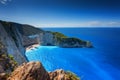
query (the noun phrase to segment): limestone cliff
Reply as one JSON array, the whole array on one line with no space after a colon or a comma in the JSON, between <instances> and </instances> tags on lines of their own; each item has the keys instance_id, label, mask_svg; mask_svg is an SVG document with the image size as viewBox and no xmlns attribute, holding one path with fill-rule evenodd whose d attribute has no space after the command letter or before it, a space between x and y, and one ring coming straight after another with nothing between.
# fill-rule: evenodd
<instances>
[{"instance_id":1,"label":"limestone cliff","mask_svg":"<svg viewBox=\"0 0 120 80\"><path fill-rule=\"evenodd\" d=\"M21 66L20 66L16 69L12 73L8 79L7 80L80 80L75 75L70 73L63 70L57 70L53 72L49 72L49 73L45 70L41 63L37 62L35 62L23 63L28 61L25 55L25 48L31 45L35 44L39 44L45 46L54 46L67 47L71 48L76 47L92 47L92 44L88 41L81 40L76 38L70 38L61 33L57 32L53 32L41 30L42 29L35 28L32 26L21 24L10 22L0 21L0 42L4 45L0 45L0 80L6 80L7 76L6 78L6 72L11 72L15 67L16 65L16 61L15 63L14 59L17 61L18 65L22 64ZM9 56L9 54L13 55L13 57Z\"/></svg>"},{"instance_id":2,"label":"limestone cliff","mask_svg":"<svg viewBox=\"0 0 120 80\"><path fill-rule=\"evenodd\" d=\"M65 35L59 32L55 32L47 31L45 33L44 31L44 35L43 33L40 38L42 37L42 39L40 39L40 43L41 42L43 43L40 45L45 45L49 46L54 45L52 46L57 46L65 48L81 48L85 47L89 48L93 47L91 42L89 41L82 40L77 38L69 37L68 37Z\"/></svg>"},{"instance_id":3,"label":"limestone cliff","mask_svg":"<svg viewBox=\"0 0 120 80\"><path fill-rule=\"evenodd\" d=\"M8 53L13 55L16 61L20 64L24 63L22 62L27 62L27 59L25 55L25 51L26 47L30 46L34 44L38 44L44 46L57 46L66 48L70 48L79 47L79 48L84 47L92 47L92 46L91 42L78 39L79 38L74 38L68 37L61 33L57 32L45 31L41 29L36 28L32 26L24 24L20 24L12 22L0 21L0 38L4 45L6 46L7 50Z\"/></svg>"},{"instance_id":4,"label":"limestone cliff","mask_svg":"<svg viewBox=\"0 0 120 80\"><path fill-rule=\"evenodd\" d=\"M16 24L11 24L7 26L5 25L1 22L0 23L0 38L2 42L5 46L7 50L7 53L12 54L17 62L20 64L22 64L22 63L27 61L26 57L25 56L25 50L22 44L22 38L17 28L18 25Z\"/></svg>"},{"instance_id":5,"label":"limestone cliff","mask_svg":"<svg viewBox=\"0 0 120 80\"><path fill-rule=\"evenodd\" d=\"M45 33L41 33L39 34L40 40L40 45L47 46L56 46L57 41L58 40L54 39L54 36L51 32L47 31L43 32Z\"/></svg>"},{"instance_id":6,"label":"limestone cliff","mask_svg":"<svg viewBox=\"0 0 120 80\"><path fill-rule=\"evenodd\" d=\"M86 47L91 48L89 47L93 47L92 46L91 42L87 41L84 41L77 38L65 38L61 39L61 40L59 44L60 47L69 48L79 48L82 47L80 48Z\"/></svg>"}]
</instances>

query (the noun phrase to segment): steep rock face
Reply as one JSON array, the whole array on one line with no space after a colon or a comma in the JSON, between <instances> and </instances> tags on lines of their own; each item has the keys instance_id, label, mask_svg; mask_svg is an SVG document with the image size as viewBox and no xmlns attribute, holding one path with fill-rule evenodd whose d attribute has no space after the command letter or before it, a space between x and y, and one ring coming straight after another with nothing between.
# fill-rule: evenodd
<instances>
[{"instance_id":1,"label":"steep rock face","mask_svg":"<svg viewBox=\"0 0 120 80\"><path fill-rule=\"evenodd\" d=\"M0 21L0 38L4 45L6 46L7 50L8 53L13 55L16 61L20 64L22 64L22 63L27 61L27 59L25 55L25 51L26 47L30 46L34 44L39 44L45 46L58 46L66 48L83 47L92 47L92 46L91 42L87 41L85 41L78 39L74 38L70 38L61 33L57 32L45 31L41 29L39 29L29 25L25 25L11 22ZM30 38L30 36L34 36L37 35L36 37Z\"/></svg>"},{"instance_id":2,"label":"steep rock face","mask_svg":"<svg viewBox=\"0 0 120 80\"><path fill-rule=\"evenodd\" d=\"M85 47L89 48L93 47L91 42L89 41L87 41L76 38L66 36L63 34L59 32L55 32L45 31L47 32L44 32L48 34L43 36L45 36L43 40L44 41L46 41L42 43L46 43L45 42L47 43L44 45L50 44L48 45L53 45L65 48L81 48Z\"/></svg>"},{"instance_id":3,"label":"steep rock face","mask_svg":"<svg viewBox=\"0 0 120 80\"><path fill-rule=\"evenodd\" d=\"M91 48L89 47L93 47L92 46L91 42L87 41L85 41L75 38L65 38L61 39L61 40L59 44L60 47L69 48L79 48L82 47L80 48L86 47Z\"/></svg>"},{"instance_id":4,"label":"steep rock face","mask_svg":"<svg viewBox=\"0 0 120 80\"><path fill-rule=\"evenodd\" d=\"M40 44L40 40L39 35L35 35L31 36L23 36L23 45L26 49L29 45L30 46L34 44Z\"/></svg>"},{"instance_id":5,"label":"steep rock face","mask_svg":"<svg viewBox=\"0 0 120 80\"><path fill-rule=\"evenodd\" d=\"M2 42L6 47L7 49L7 53L12 54L17 62L19 63L17 64L22 64L22 63L27 61L26 57L25 56L25 50L22 44L22 38L17 28L18 25L16 24L12 24L6 25L5 23L5 26L3 22L0 22L0 30L1 34L0 32L0 38Z\"/></svg>"},{"instance_id":6,"label":"steep rock face","mask_svg":"<svg viewBox=\"0 0 120 80\"><path fill-rule=\"evenodd\" d=\"M35 35L36 34L43 33L45 31L39 28L33 27L35 26L27 25L23 24L19 29L22 35L27 36Z\"/></svg>"},{"instance_id":7,"label":"steep rock face","mask_svg":"<svg viewBox=\"0 0 120 80\"><path fill-rule=\"evenodd\" d=\"M39 62L28 62L30 63L25 63L17 68L14 72L12 72L11 76L6 80L50 80L49 77L48 73L46 71L43 67L41 63Z\"/></svg>"},{"instance_id":8,"label":"steep rock face","mask_svg":"<svg viewBox=\"0 0 120 80\"><path fill-rule=\"evenodd\" d=\"M39 29L29 25L25 25L11 22L7 22L1 21L8 34L10 34L16 45L22 53L24 55L25 50L24 50L23 46L27 47L34 44L39 44L45 46L57 46L69 48L80 47L92 47L92 46L91 42L82 40L75 38L68 37L61 33L57 32L45 31L41 29ZM36 34L37 36L33 38L29 38L29 36L35 36Z\"/></svg>"},{"instance_id":9,"label":"steep rock face","mask_svg":"<svg viewBox=\"0 0 120 80\"><path fill-rule=\"evenodd\" d=\"M47 32L47 31L43 33L41 33L39 34L40 40L40 45L49 46L55 46L56 44L56 39L55 41L54 36L51 32Z\"/></svg>"}]
</instances>

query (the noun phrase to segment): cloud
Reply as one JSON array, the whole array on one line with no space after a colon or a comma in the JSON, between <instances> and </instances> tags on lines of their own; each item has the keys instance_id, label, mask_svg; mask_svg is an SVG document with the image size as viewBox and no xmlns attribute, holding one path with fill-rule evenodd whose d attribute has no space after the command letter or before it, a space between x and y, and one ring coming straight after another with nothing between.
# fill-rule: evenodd
<instances>
[{"instance_id":1,"label":"cloud","mask_svg":"<svg viewBox=\"0 0 120 80\"><path fill-rule=\"evenodd\" d=\"M119 26L120 28L120 22L109 22L108 25L111 26Z\"/></svg>"},{"instance_id":2,"label":"cloud","mask_svg":"<svg viewBox=\"0 0 120 80\"><path fill-rule=\"evenodd\" d=\"M83 24L78 26L84 26L88 27L93 26L91 27L98 26L102 26L104 24L99 21L90 21L86 22L80 23Z\"/></svg>"},{"instance_id":3,"label":"cloud","mask_svg":"<svg viewBox=\"0 0 120 80\"><path fill-rule=\"evenodd\" d=\"M13 1L11 0L0 0L0 3L5 5L6 4L9 2Z\"/></svg>"},{"instance_id":4,"label":"cloud","mask_svg":"<svg viewBox=\"0 0 120 80\"><path fill-rule=\"evenodd\" d=\"M102 21L104 22L100 21L89 21L87 22L72 23L65 23L53 24L55 23L49 24L41 24L43 23L39 24L36 24L36 26L43 27L120 27L120 22L116 22L114 21L110 22L109 21L107 22L106 22Z\"/></svg>"}]
</instances>

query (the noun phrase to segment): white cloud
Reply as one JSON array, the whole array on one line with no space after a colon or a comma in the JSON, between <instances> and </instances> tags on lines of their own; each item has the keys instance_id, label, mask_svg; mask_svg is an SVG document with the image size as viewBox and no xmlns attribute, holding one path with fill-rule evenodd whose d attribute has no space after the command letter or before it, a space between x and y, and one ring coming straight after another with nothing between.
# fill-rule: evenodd
<instances>
[{"instance_id":1,"label":"white cloud","mask_svg":"<svg viewBox=\"0 0 120 80\"><path fill-rule=\"evenodd\" d=\"M99 21L91 21L83 24L86 26L101 26L101 22Z\"/></svg>"},{"instance_id":2,"label":"white cloud","mask_svg":"<svg viewBox=\"0 0 120 80\"><path fill-rule=\"evenodd\" d=\"M35 26L44 27L120 27L120 22L116 22L114 21L110 22L109 21L107 22L106 22L102 21L104 22L100 21L89 21L87 22L72 23L65 23L53 24L55 23L49 24L41 24L43 23L39 24L35 24Z\"/></svg>"},{"instance_id":3,"label":"white cloud","mask_svg":"<svg viewBox=\"0 0 120 80\"><path fill-rule=\"evenodd\" d=\"M109 22L108 25L111 26L119 26L120 28L120 22Z\"/></svg>"},{"instance_id":4,"label":"white cloud","mask_svg":"<svg viewBox=\"0 0 120 80\"><path fill-rule=\"evenodd\" d=\"M11 0L0 0L0 3L5 5L6 4L9 2L13 1Z\"/></svg>"}]
</instances>

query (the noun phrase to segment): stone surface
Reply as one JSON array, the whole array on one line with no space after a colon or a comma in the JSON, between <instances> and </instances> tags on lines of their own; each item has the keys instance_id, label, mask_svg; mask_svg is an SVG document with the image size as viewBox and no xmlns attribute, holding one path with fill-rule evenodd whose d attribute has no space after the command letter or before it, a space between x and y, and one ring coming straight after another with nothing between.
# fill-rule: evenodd
<instances>
[{"instance_id":1,"label":"stone surface","mask_svg":"<svg viewBox=\"0 0 120 80\"><path fill-rule=\"evenodd\" d=\"M5 73L0 73L0 80L6 80L7 78L7 74Z\"/></svg>"},{"instance_id":2,"label":"stone surface","mask_svg":"<svg viewBox=\"0 0 120 80\"><path fill-rule=\"evenodd\" d=\"M7 50L8 55L9 54L11 54L15 57L13 58L19 63L17 64L22 64L23 62L27 62L27 60L25 56L25 50L22 44L22 38L17 28L17 25L12 25L12 27L10 26L6 26L1 23L3 22L0 22L0 39L1 41L5 46Z\"/></svg>"},{"instance_id":3,"label":"stone surface","mask_svg":"<svg viewBox=\"0 0 120 80\"><path fill-rule=\"evenodd\" d=\"M81 40L77 38L64 38L60 41L59 45L60 47L69 48L81 48L85 47L88 48L92 47L92 43L88 41Z\"/></svg>"},{"instance_id":4,"label":"stone surface","mask_svg":"<svg viewBox=\"0 0 120 80\"><path fill-rule=\"evenodd\" d=\"M36 44L39 44L43 46L57 46L66 48L70 48L79 47L77 48L84 47L92 47L92 45L89 41L85 41L78 39L74 38L70 38L61 33L57 32L45 31L38 28L32 27L34 26L20 24L12 22L10 22L0 21L0 38L4 45L6 46L7 50L8 53L13 55L15 60L19 63L17 64L23 64L21 63L26 62L28 61L25 55L25 51L26 47ZM34 35L39 35L33 38L29 38L29 36L36 36Z\"/></svg>"},{"instance_id":5,"label":"stone surface","mask_svg":"<svg viewBox=\"0 0 120 80\"><path fill-rule=\"evenodd\" d=\"M57 70L53 72L49 72L50 80L67 80L65 71L61 69L59 70Z\"/></svg>"},{"instance_id":6,"label":"stone surface","mask_svg":"<svg viewBox=\"0 0 120 80\"><path fill-rule=\"evenodd\" d=\"M56 39L55 41L54 36L51 32L47 32L47 31L43 33L41 33L39 34L40 40L40 45L47 46L55 46L56 44Z\"/></svg>"},{"instance_id":7,"label":"stone surface","mask_svg":"<svg viewBox=\"0 0 120 80\"><path fill-rule=\"evenodd\" d=\"M24 63L13 71L7 80L80 80L77 76L70 72L69 73L64 71L65 70L59 69L52 72L47 72L44 68L40 62L30 62L28 63Z\"/></svg>"},{"instance_id":8,"label":"stone surface","mask_svg":"<svg viewBox=\"0 0 120 80\"><path fill-rule=\"evenodd\" d=\"M48 73L46 71L40 62L28 62L30 63L25 63L17 68L15 71L13 71L11 75L7 80L50 80L49 77Z\"/></svg>"},{"instance_id":9,"label":"stone surface","mask_svg":"<svg viewBox=\"0 0 120 80\"><path fill-rule=\"evenodd\" d=\"M49 72L50 80L80 80L76 75L70 72L65 72L64 70L60 69L56 70L52 72Z\"/></svg>"},{"instance_id":10,"label":"stone surface","mask_svg":"<svg viewBox=\"0 0 120 80\"><path fill-rule=\"evenodd\" d=\"M24 63L25 62L27 62L27 59L25 55L25 47L30 46L35 44L39 44L45 46L56 46L72 48L77 47L90 47L93 45L88 41L82 41L79 39L75 39L64 36L64 34L58 33L53 34L53 32L46 31L40 30L37 28L32 27L34 26L24 25L20 24L11 22L0 21L0 40L4 45L7 48L1 48L4 46L0 46L1 47L0 54L0 80L6 80L7 76L7 75L5 74L10 73L13 69L14 71L13 71L7 80L79 80L75 75L64 71L65 70L57 70L53 72L46 72L46 71L40 62L34 62ZM8 55L8 54L12 54L14 59L18 62L19 66L20 64L23 64L20 66L14 70L14 66L14 61L9 60ZM27 38L32 35L34 35L33 36L37 34L39 36L32 38ZM6 53L3 57L2 53L3 55L6 50Z\"/></svg>"}]
</instances>

